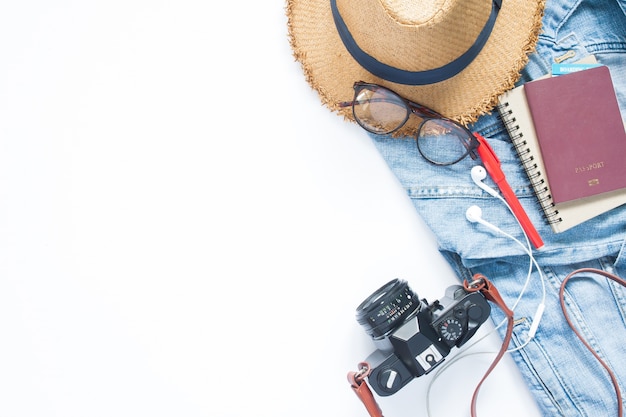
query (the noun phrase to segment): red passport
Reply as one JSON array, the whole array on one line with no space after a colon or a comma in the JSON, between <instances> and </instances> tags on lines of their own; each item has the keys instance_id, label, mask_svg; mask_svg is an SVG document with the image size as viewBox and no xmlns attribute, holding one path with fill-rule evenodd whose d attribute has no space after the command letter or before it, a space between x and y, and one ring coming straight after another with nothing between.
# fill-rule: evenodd
<instances>
[{"instance_id":1,"label":"red passport","mask_svg":"<svg viewBox=\"0 0 626 417\"><path fill-rule=\"evenodd\" d=\"M524 89L533 121L554 203L560 203L612 191L626 187L626 133L608 66L594 68L526 83Z\"/></svg>"}]
</instances>

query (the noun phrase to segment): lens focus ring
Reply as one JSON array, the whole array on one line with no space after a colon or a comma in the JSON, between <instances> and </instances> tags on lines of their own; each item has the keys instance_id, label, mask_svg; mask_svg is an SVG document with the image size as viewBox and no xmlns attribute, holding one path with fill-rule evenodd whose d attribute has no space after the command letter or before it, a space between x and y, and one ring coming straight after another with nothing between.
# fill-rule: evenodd
<instances>
[{"instance_id":1,"label":"lens focus ring","mask_svg":"<svg viewBox=\"0 0 626 417\"><path fill-rule=\"evenodd\" d=\"M356 316L357 321L373 339L378 339L384 337L401 324L409 317L420 310L421 303L416 295L404 280L394 279L383 286L373 293L357 307Z\"/></svg>"}]
</instances>

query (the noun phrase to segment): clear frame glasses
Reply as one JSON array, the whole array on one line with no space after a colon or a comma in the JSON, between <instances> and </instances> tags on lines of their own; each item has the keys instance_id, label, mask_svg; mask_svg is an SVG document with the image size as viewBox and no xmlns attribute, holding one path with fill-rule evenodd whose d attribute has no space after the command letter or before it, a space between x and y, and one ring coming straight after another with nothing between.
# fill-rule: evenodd
<instances>
[{"instance_id":1,"label":"clear frame glasses","mask_svg":"<svg viewBox=\"0 0 626 417\"><path fill-rule=\"evenodd\" d=\"M340 107L352 107L354 117L357 123L367 131L376 134L390 134L396 131L406 124L411 115L418 116L420 120L415 133L417 148L421 155L430 163L443 166L455 164L469 155L473 159L477 158L476 150L479 145L479 141L475 137L468 129L456 122L445 117L433 110L414 102L407 100L388 88L378 85L359 81L354 84L355 95L353 101L339 103Z\"/></svg>"}]
</instances>

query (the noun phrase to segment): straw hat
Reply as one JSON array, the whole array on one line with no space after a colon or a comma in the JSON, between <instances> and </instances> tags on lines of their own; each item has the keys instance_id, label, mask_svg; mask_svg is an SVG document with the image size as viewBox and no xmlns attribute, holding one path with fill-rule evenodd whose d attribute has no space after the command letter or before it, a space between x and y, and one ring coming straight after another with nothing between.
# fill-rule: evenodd
<instances>
[{"instance_id":1,"label":"straw hat","mask_svg":"<svg viewBox=\"0 0 626 417\"><path fill-rule=\"evenodd\" d=\"M496 105L498 96L513 87L536 44L546 0L286 0L289 39L295 57L301 64L307 81L318 93L324 105L352 120L351 109L338 107L339 102L353 100L353 82L362 81L379 84L394 90L403 97L431 108L448 117L464 124L472 123L482 114L488 113Z\"/></svg>"}]
</instances>

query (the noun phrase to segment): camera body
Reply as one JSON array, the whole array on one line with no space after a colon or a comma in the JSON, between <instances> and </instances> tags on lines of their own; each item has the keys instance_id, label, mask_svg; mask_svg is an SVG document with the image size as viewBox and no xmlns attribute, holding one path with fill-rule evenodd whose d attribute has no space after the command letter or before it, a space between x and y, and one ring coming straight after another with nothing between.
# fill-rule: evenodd
<instances>
[{"instance_id":1,"label":"camera body","mask_svg":"<svg viewBox=\"0 0 626 417\"><path fill-rule=\"evenodd\" d=\"M469 292L459 285L450 286L441 299L430 304L424 299L420 300L404 280L394 279L368 297L357 309L357 321L364 327L375 343L377 349L365 359L372 369L367 382L379 396L388 396L395 393L415 378L428 373L441 364L453 347L460 347L471 338L490 315L491 306L480 292Z\"/></svg>"}]
</instances>

